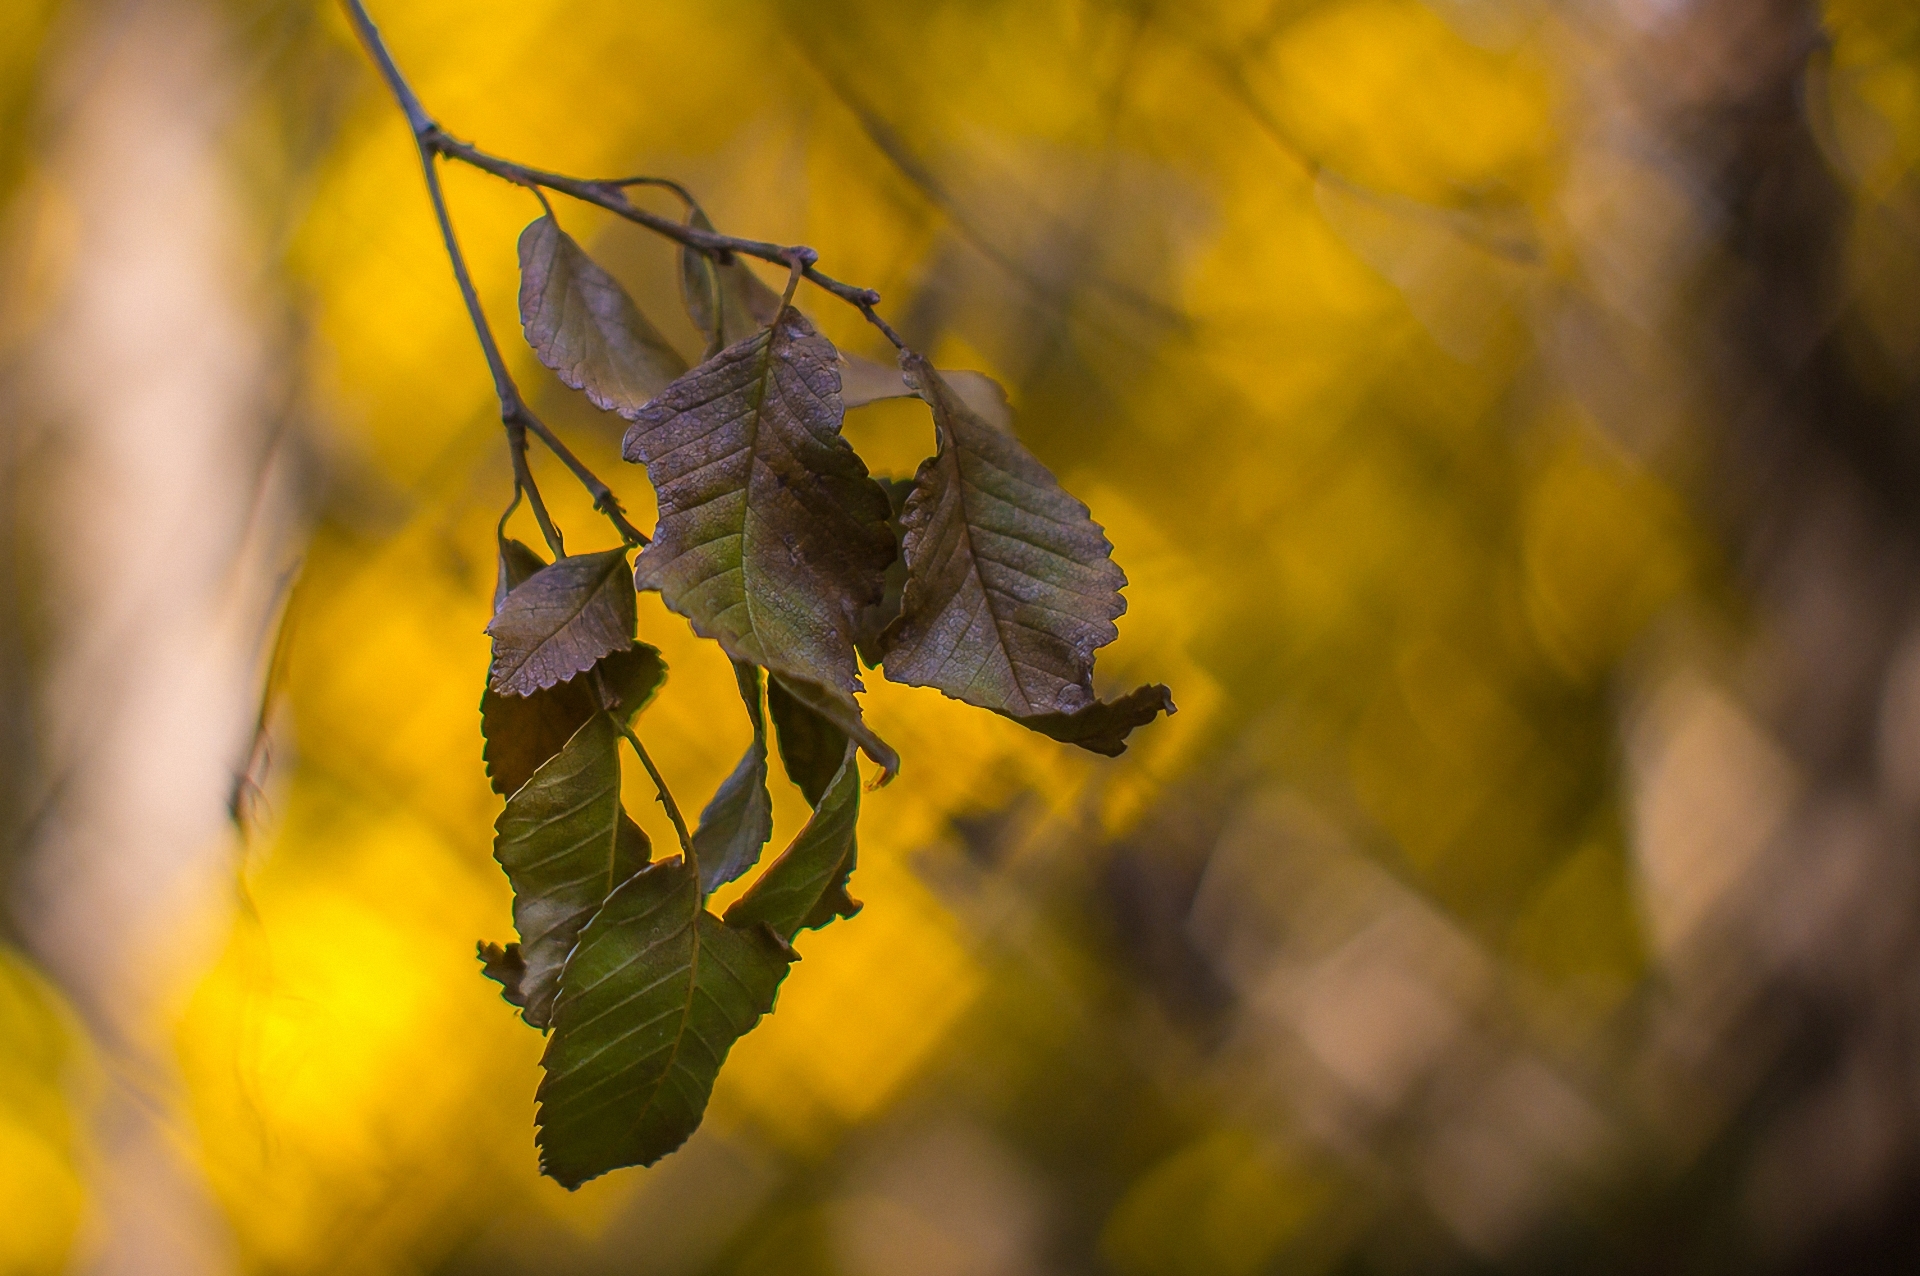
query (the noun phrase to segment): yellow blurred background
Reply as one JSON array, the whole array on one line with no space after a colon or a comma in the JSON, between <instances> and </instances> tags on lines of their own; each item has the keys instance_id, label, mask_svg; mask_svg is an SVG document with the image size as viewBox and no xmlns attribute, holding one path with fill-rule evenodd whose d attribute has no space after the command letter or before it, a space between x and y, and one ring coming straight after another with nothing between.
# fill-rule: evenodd
<instances>
[{"instance_id":1,"label":"yellow blurred background","mask_svg":"<svg viewBox=\"0 0 1920 1276\"><path fill-rule=\"evenodd\" d=\"M1020 435L1103 522L1132 584L1100 689L1166 681L1181 707L1110 762L871 675L866 712L906 764L865 806L855 919L805 936L774 1015L733 1049L700 1134L667 1161L565 1191L537 1175L531 1125L541 1043L478 973L473 941L510 937L478 731L496 519L512 486L490 384L440 246L407 130L334 8L317 0L8 0L0 9L0 850L0 1273L793 1273L951 1276L1920 1271L1920 11L1908 0L737 0L388 0L371 6L399 62L446 129L495 153L571 174L677 177L729 233L812 246L942 366L986 370L1009 389ZM649 526L651 491L618 454L619 425L555 382L517 342L515 236L540 210L525 190L455 166L444 180L481 295L533 402ZM672 672L639 726L684 805L697 810L747 742L726 660L647 594L639 623ZM689 357L670 244L564 201L558 215ZM933 442L924 408L895 401L850 413L845 430L875 473L908 475ZM614 543L563 471L536 453L537 474L577 552ZM810 290L799 301L850 352L887 354L853 310ZM626 803L662 846L672 835L633 776ZM805 819L798 791L775 778L778 840Z\"/></svg>"}]
</instances>

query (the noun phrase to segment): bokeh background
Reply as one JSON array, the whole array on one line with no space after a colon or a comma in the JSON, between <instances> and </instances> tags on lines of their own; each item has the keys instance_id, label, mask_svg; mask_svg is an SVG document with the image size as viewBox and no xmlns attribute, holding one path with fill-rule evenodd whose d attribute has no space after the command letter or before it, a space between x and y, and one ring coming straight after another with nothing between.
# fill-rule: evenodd
<instances>
[{"instance_id":1,"label":"bokeh background","mask_svg":"<svg viewBox=\"0 0 1920 1276\"><path fill-rule=\"evenodd\" d=\"M867 713L907 762L865 808L857 919L808 936L775 1015L733 1050L702 1132L670 1160L566 1192L537 1176L530 1129L540 1041L477 973L473 941L509 937L477 730L495 520L511 483L487 377L434 231L407 133L334 9L318 0L5 0L0 23L0 1272L1019 1274L1909 1272L1920 1266L1920 10L1908 0L659 0L386 0L373 6L398 59L447 128L498 153L583 175L666 173L693 187L724 230L817 247L832 274L877 288L910 342L1007 385L1024 439L1104 521L1133 584L1102 688L1170 682L1181 709L1108 762L872 677ZM698 807L746 742L725 661L648 596L640 622L673 674L640 726L686 805ZM524 190L452 168L453 211L496 328L514 335L514 236L539 210ZM587 208L559 213L689 354L668 245ZM513 351L535 404L649 521L645 478L616 458L619 429ZM894 402L853 413L846 429L877 473L908 473L932 442L925 410ZM544 487L580 549L612 543L561 472L537 456ZM848 350L884 354L854 313L812 292L801 300ZM797 790L775 779L781 839L804 818ZM657 808L636 785L628 805L664 841Z\"/></svg>"}]
</instances>

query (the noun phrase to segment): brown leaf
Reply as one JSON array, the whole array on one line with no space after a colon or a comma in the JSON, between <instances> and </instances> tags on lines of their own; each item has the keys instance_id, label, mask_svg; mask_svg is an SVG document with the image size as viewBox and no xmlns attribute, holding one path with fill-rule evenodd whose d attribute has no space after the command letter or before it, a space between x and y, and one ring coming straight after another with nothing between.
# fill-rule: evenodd
<instances>
[{"instance_id":1,"label":"brown leaf","mask_svg":"<svg viewBox=\"0 0 1920 1276\"><path fill-rule=\"evenodd\" d=\"M886 495L839 432L842 414L834 349L798 311L788 307L774 323L682 377L634 416L623 447L626 459L646 464L658 495L659 517L654 540L637 557L635 584L660 591L667 606L689 619L697 633L718 641L731 658L822 685L851 702L859 685L852 644L860 615L882 597L884 572L895 553Z\"/></svg>"},{"instance_id":2,"label":"brown leaf","mask_svg":"<svg viewBox=\"0 0 1920 1276\"><path fill-rule=\"evenodd\" d=\"M631 646L636 622L635 596L625 576L626 550L622 548L592 554L563 557L512 589L486 629L494 640L490 687L500 693L523 696L570 679L592 667L602 657Z\"/></svg>"},{"instance_id":3,"label":"brown leaf","mask_svg":"<svg viewBox=\"0 0 1920 1276\"><path fill-rule=\"evenodd\" d=\"M640 643L602 658L588 673L525 697L500 694L488 688L481 700L485 768L495 791L505 796L514 793L542 763L556 754L595 711L605 708L624 724L651 699L665 679L666 669L657 649L648 644Z\"/></svg>"},{"instance_id":4,"label":"brown leaf","mask_svg":"<svg viewBox=\"0 0 1920 1276\"><path fill-rule=\"evenodd\" d=\"M583 391L598 408L625 413L639 407L687 369L686 362L644 317L618 282L597 264L547 215L527 225L518 242L522 277L519 299L523 330L537 357L569 386Z\"/></svg>"},{"instance_id":5,"label":"brown leaf","mask_svg":"<svg viewBox=\"0 0 1920 1276\"><path fill-rule=\"evenodd\" d=\"M1094 703L1090 680L1095 650L1118 637L1113 621L1125 611L1125 576L1110 558L1111 546L1084 506L1060 487L1054 476L1009 434L996 429L970 408L923 358L903 352L902 367L933 409L939 451L921 466L901 520L908 574L899 615L883 640L886 677L910 685L935 687L955 698L1020 719L1075 712Z\"/></svg>"}]
</instances>

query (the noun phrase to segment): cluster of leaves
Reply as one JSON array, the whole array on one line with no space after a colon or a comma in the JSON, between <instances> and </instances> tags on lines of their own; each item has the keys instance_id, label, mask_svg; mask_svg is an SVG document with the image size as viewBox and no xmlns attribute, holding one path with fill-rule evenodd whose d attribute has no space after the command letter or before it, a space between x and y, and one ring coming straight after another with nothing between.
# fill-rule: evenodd
<instances>
[{"instance_id":1,"label":"cluster of leaves","mask_svg":"<svg viewBox=\"0 0 1920 1276\"><path fill-rule=\"evenodd\" d=\"M620 1165L649 1164L678 1147L696 1128L729 1047L771 1009L799 933L857 913L850 894L863 752L890 781L900 760L862 719L860 661L898 683L930 687L1096 753L1118 755L1130 731L1174 706L1157 684L1105 703L1092 694L1093 652L1115 638L1125 581L1101 528L1014 437L1004 394L979 373L944 373L903 347L898 370L838 351L791 302L801 262L783 298L730 253L683 247L680 270L687 311L708 345L693 368L548 212L527 227L520 240L522 329L536 356L568 385L629 422L622 454L645 468L657 494L658 526L629 569L628 546L546 560L503 534L483 722L488 776L505 799L494 850L513 887L517 943L480 945L484 969L530 1024L548 1033L537 1121L542 1170L569 1188ZM652 590L732 659L753 742L688 831L631 725L667 676L657 649L636 640L635 590ZM930 405L938 448L911 480L876 480L840 432L846 409L904 395ZM808 824L721 917L706 908L713 890L753 870L772 835L768 721L785 770L813 808ZM660 859L619 801L623 737L652 775L681 840L680 854ZM712 229L695 206L687 224Z\"/></svg>"}]
</instances>

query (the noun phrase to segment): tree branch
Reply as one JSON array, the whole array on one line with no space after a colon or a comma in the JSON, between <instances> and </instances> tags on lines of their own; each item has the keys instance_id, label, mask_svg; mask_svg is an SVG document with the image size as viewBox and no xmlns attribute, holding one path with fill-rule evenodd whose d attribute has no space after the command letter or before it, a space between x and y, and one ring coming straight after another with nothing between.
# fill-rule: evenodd
<instances>
[{"instance_id":1,"label":"tree branch","mask_svg":"<svg viewBox=\"0 0 1920 1276\"><path fill-rule=\"evenodd\" d=\"M898 348L904 348L900 339L873 309L882 300L879 292L837 280L814 267L819 256L811 248L742 238L690 226L632 204L623 188L634 185L655 185L670 189L691 206L694 202L684 187L666 178L583 179L540 169L495 156L451 136L429 114L396 66L360 0L342 0L356 31L402 109L422 149L461 162L522 186L556 191L604 209L667 238L723 259L730 254L749 256L779 265L789 265L797 254L807 259L802 277L855 308Z\"/></svg>"},{"instance_id":2,"label":"tree branch","mask_svg":"<svg viewBox=\"0 0 1920 1276\"><path fill-rule=\"evenodd\" d=\"M526 405L498 347L459 246L437 170L438 148L432 140L442 134L394 63L361 0L342 0L357 34L381 72L413 131L427 189L459 289L491 374L508 440L517 488L526 493L547 544L556 556L565 554L560 533L551 520L528 465L526 435L530 429L561 460L593 496L595 507L607 517L627 544L647 545L649 539L628 521L611 489L580 461Z\"/></svg>"}]
</instances>

